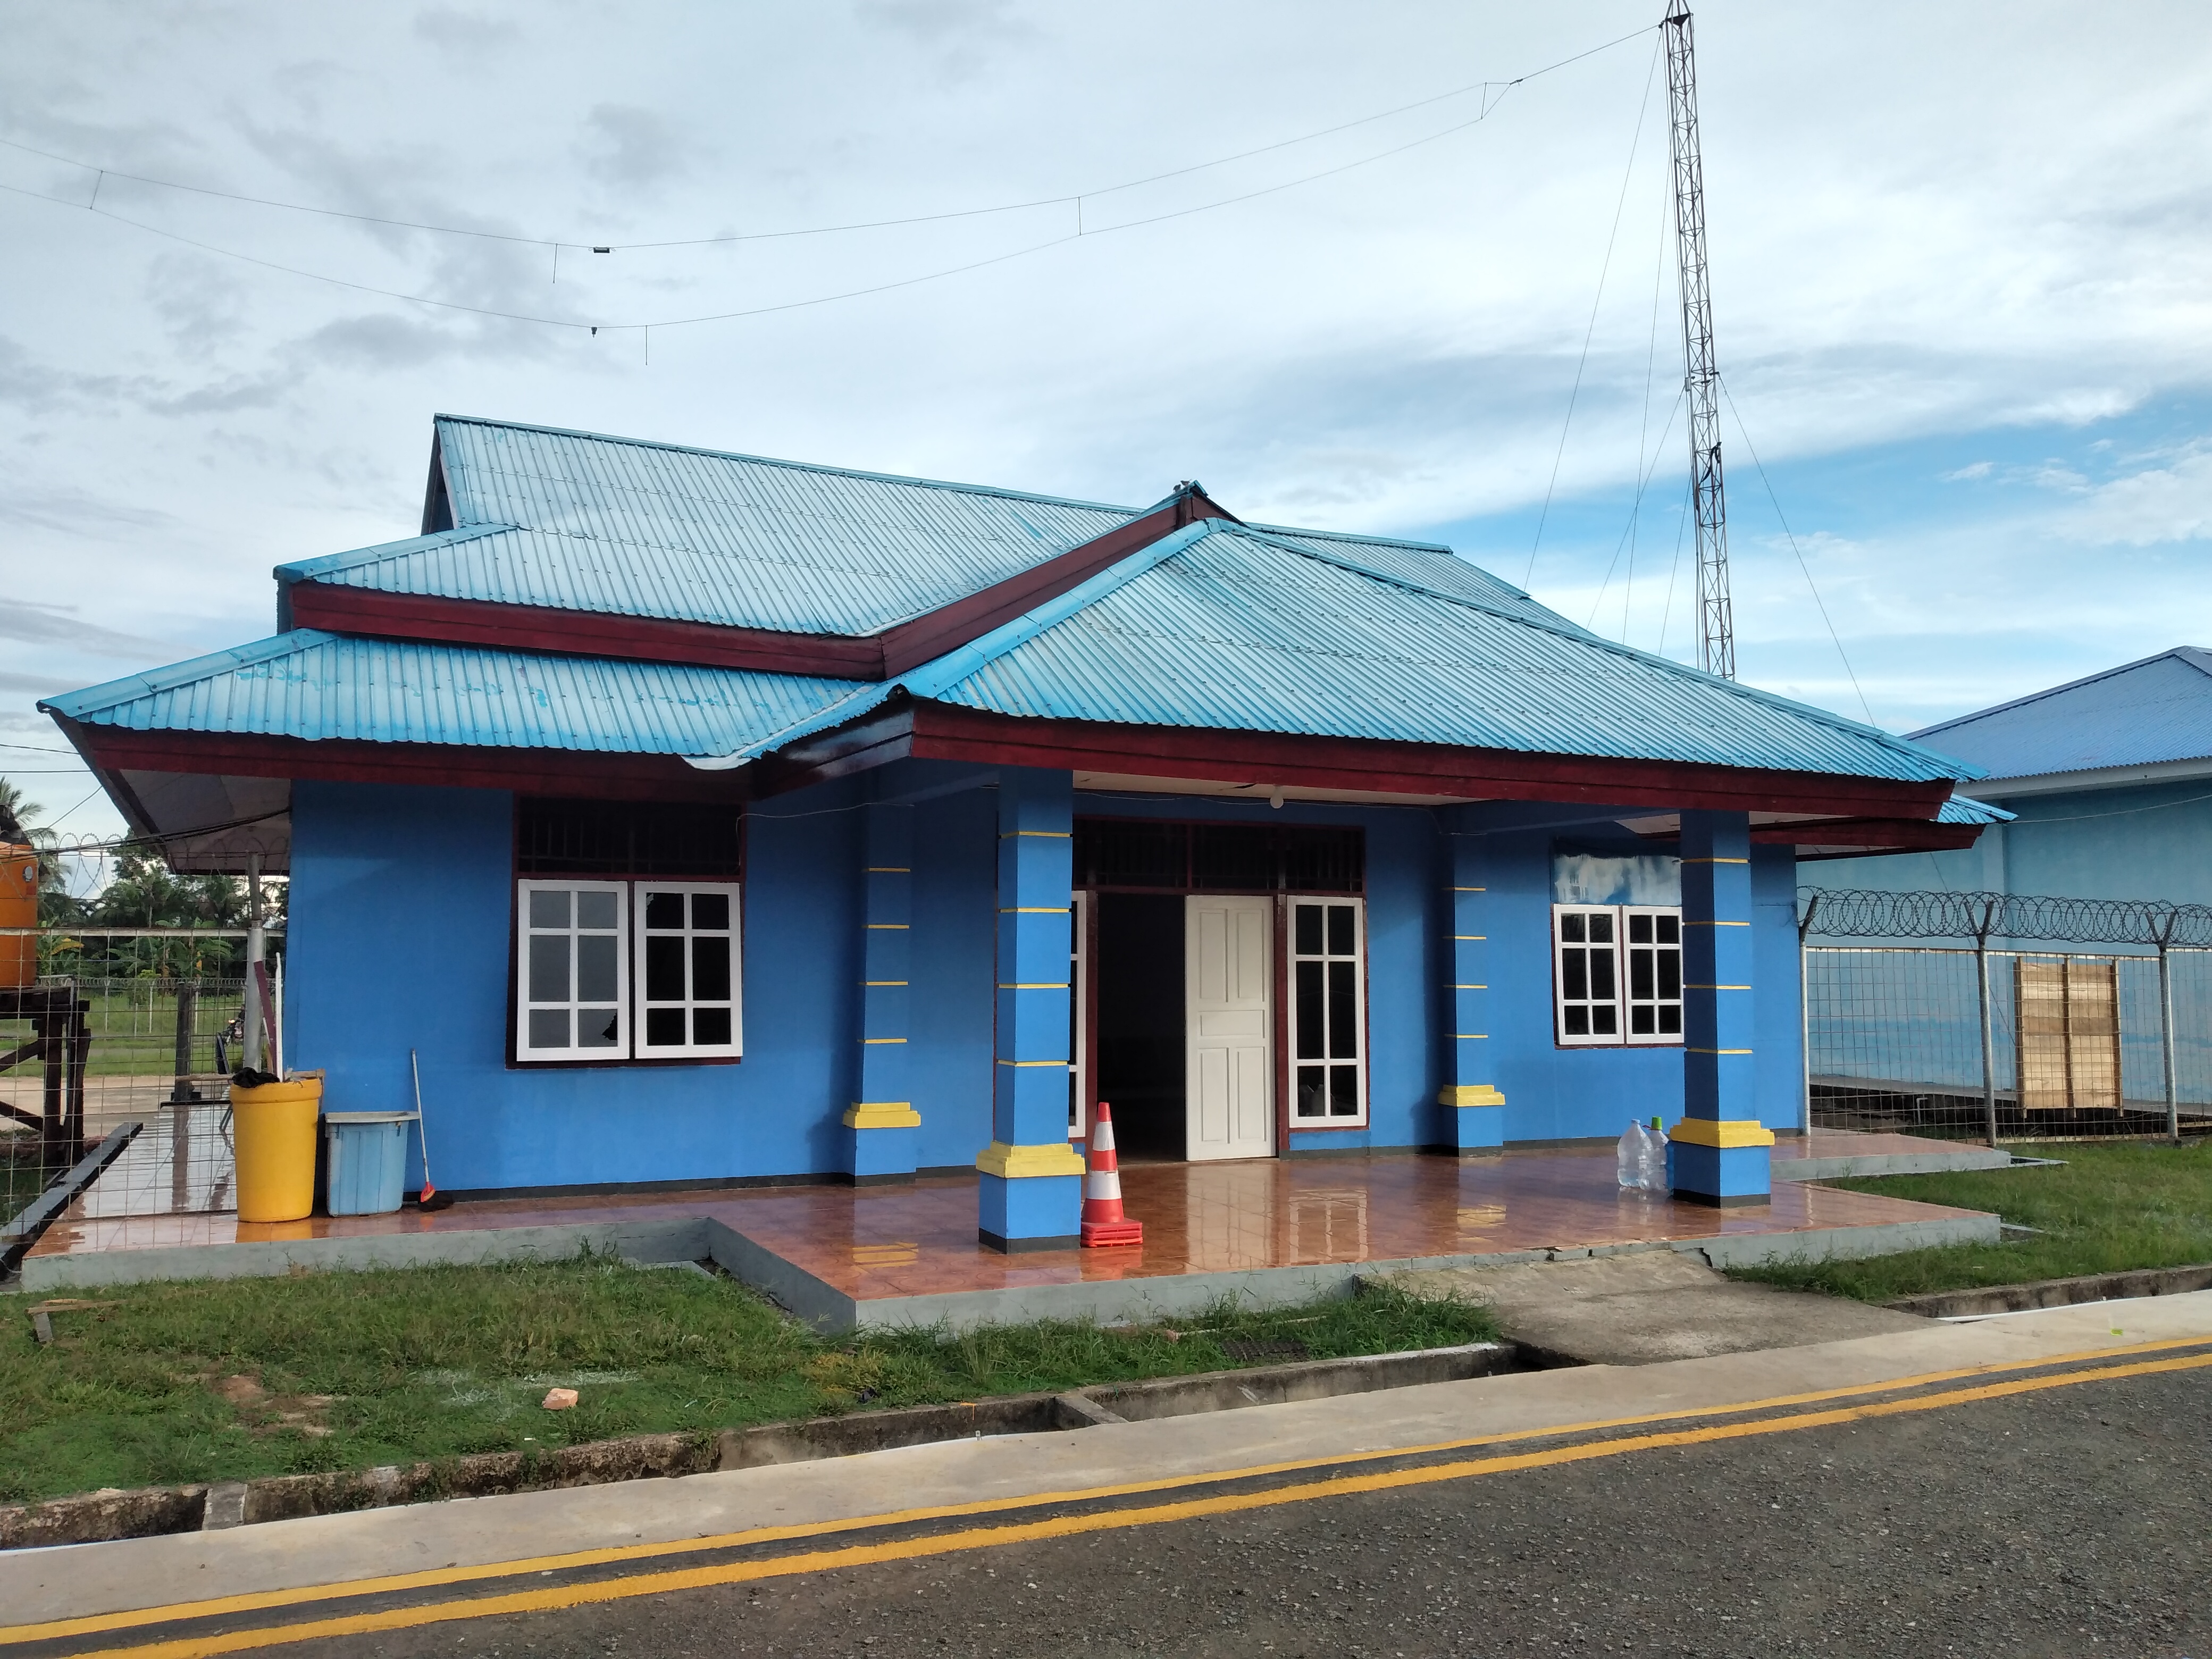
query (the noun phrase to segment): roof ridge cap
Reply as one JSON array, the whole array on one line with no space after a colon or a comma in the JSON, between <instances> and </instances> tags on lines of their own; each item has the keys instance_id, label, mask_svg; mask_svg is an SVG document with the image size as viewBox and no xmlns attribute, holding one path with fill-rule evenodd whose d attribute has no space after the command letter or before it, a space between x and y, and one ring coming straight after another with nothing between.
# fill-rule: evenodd
<instances>
[{"instance_id":1,"label":"roof ridge cap","mask_svg":"<svg viewBox=\"0 0 2212 1659\"><path fill-rule=\"evenodd\" d=\"M1145 509L1000 487L888 473L644 439L533 423L441 413L434 414L434 422L496 428L740 462L911 487L951 490L969 494L1139 516Z\"/></svg>"},{"instance_id":2,"label":"roof ridge cap","mask_svg":"<svg viewBox=\"0 0 2212 1659\"><path fill-rule=\"evenodd\" d=\"M2212 668L2181 653L2191 653L2211 656L2203 647L2175 647L2071 680L1939 722L1905 735L1916 743L1919 738L2021 708L2145 667L2169 658L2176 658L2212 677Z\"/></svg>"},{"instance_id":3,"label":"roof ridge cap","mask_svg":"<svg viewBox=\"0 0 2212 1659\"><path fill-rule=\"evenodd\" d=\"M1301 546L1248 525L1236 527L1291 553L1337 567L1372 580L1440 599L1665 670L1671 674L1692 677L1732 694L1810 717L1819 722L1873 738L1894 750L1909 750L1950 766L1968 766L1955 757L1923 748L1917 742L1816 707L1701 671L1578 628L1563 617L1519 614L1472 597L1450 593L1395 574L1371 570L1350 559ZM1968 777L1989 775L1979 768L1970 768Z\"/></svg>"}]
</instances>

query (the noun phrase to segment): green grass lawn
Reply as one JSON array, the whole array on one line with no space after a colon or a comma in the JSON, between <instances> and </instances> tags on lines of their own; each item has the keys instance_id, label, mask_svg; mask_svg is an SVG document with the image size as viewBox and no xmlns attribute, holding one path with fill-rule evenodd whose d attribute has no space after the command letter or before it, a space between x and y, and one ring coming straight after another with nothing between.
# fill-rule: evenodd
<instances>
[{"instance_id":1,"label":"green grass lawn","mask_svg":"<svg viewBox=\"0 0 2212 1659\"><path fill-rule=\"evenodd\" d=\"M52 1315L58 1342L38 1346L21 1297L0 1298L0 1500L21 1501L83 1491L380 1465L482 1451L553 1446L638 1432L706 1429L1233 1367L1225 1343L1298 1343L1314 1358L1446 1346L1493 1337L1496 1326L1486 1309L1384 1291L1263 1314L1224 1310L1161 1326L1121 1328L1051 1323L820 1340L734 1282L585 1258L557 1264L416 1269L131 1286L87 1296L100 1306ZM576 1387L580 1405L561 1413L541 1408L545 1389Z\"/></svg>"},{"instance_id":2,"label":"green grass lawn","mask_svg":"<svg viewBox=\"0 0 2212 1659\"><path fill-rule=\"evenodd\" d=\"M2063 1166L1844 1180L1827 1184L1908 1199L1997 1212L2008 1223L2039 1231L1993 1245L1954 1246L1853 1261L1741 1269L1734 1276L1877 1302L1906 1295L2130 1269L2212 1262L2212 1139L2179 1146L2139 1142L2014 1146L2018 1155L2064 1159Z\"/></svg>"}]
</instances>

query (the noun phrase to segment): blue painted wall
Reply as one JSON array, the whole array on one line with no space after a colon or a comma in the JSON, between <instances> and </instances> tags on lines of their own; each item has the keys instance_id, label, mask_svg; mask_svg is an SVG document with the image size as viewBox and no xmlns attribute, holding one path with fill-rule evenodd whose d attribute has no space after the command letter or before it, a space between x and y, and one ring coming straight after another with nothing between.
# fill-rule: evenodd
<instances>
[{"instance_id":1,"label":"blue painted wall","mask_svg":"<svg viewBox=\"0 0 2212 1659\"><path fill-rule=\"evenodd\" d=\"M433 1166L440 1186L458 1190L700 1181L835 1172L841 1165L839 1121L856 1085L860 815L863 791L915 792L913 1088L923 1167L969 1167L989 1138L995 895L995 796L944 763L907 762L872 775L764 802L747 817L743 1061L738 1064L509 1068L506 1058L513 915L512 798L501 792L300 782L295 790L287 1052L295 1065L327 1068L331 1109L407 1107L409 1047L420 1050ZM1077 797L1082 815L1361 825L1366 830L1370 1123L1365 1130L1294 1133L1292 1151L1420 1146L1445 1140L1441 1109L1445 842L1437 816L1424 810L1100 796ZM1491 1078L1505 1093L1508 1142L1611 1138L1633 1115L1680 1115L1683 1067L1679 1048L1559 1049L1552 1040L1551 836L1528 832L1490 839ZM1759 848L1753 867L1760 1116L1778 1127L1797 1121L1800 1069L1793 860L1786 849Z\"/></svg>"}]
</instances>

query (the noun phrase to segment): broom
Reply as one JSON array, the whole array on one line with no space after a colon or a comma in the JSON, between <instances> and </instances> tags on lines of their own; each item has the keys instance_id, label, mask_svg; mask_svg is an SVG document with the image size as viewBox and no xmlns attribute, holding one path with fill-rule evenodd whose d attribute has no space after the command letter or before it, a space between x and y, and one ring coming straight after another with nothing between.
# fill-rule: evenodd
<instances>
[{"instance_id":1,"label":"broom","mask_svg":"<svg viewBox=\"0 0 2212 1659\"><path fill-rule=\"evenodd\" d=\"M418 1127L422 1143L425 1181L418 1196L418 1206L424 1211L449 1207L454 1201L451 1194L441 1194L431 1181L428 1151L427 1122L422 1115L418 1061L416 1050L410 1048L410 1059Z\"/></svg>"}]
</instances>

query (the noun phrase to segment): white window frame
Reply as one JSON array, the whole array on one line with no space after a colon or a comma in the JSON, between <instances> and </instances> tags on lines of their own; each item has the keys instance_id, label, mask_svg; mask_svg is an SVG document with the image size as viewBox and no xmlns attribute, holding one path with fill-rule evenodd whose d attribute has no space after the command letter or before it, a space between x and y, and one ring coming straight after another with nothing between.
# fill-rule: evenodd
<instances>
[{"instance_id":1,"label":"white window frame","mask_svg":"<svg viewBox=\"0 0 2212 1659\"><path fill-rule=\"evenodd\" d=\"M736 882L636 878L630 879L634 965L632 974L631 1054L639 1060L741 1058L743 1049L742 892ZM702 894L726 896L729 907L730 995L726 1001L688 995L681 1000L648 1000L650 984L647 964L649 940L655 937L682 937L686 942L684 971L687 993L696 989L691 981L693 954L688 945L694 937L720 938L725 936L711 929L701 934L690 927L691 896ZM684 1012L687 1038L693 1029L691 1016L699 1007L719 1008L726 1006L732 1020L729 1042L706 1045L689 1041L678 1046L647 1042L647 1017L655 1011L680 1006ZM685 925L680 935L665 929L648 930L646 914L653 894L681 894L685 899Z\"/></svg>"},{"instance_id":2,"label":"white window frame","mask_svg":"<svg viewBox=\"0 0 2212 1659\"><path fill-rule=\"evenodd\" d=\"M1680 964L1681 947L1679 906L1556 904L1553 905L1552 939L1555 1042L1562 1048L1616 1047L1680 1047L1684 1040L1681 1031L1636 1034L1631 1030L1636 1006L1680 1008L1680 998L1632 999L1630 949L1673 950ZM1574 1006L1613 1008L1614 1030L1577 1033L1569 1031L1566 953L1570 950L1608 951L1612 983L1611 998L1586 997L1571 1000ZM1668 917L1676 921L1675 944L1632 947L1627 939L1631 916ZM1610 946L1565 939L1563 921L1570 916L1610 918Z\"/></svg>"},{"instance_id":3,"label":"white window frame","mask_svg":"<svg viewBox=\"0 0 2212 1659\"><path fill-rule=\"evenodd\" d=\"M1365 913L1364 898L1346 894L1286 895L1282 931L1285 964L1285 988L1289 1040L1289 1122L1291 1129L1359 1129L1370 1122L1368 1012ZM1297 979L1300 963L1323 963L1323 1024L1327 1020L1328 963L1350 962L1355 983L1354 1005L1358 1114L1305 1115L1300 1112L1299 1072L1302 1066L1319 1065L1330 1069L1345 1062L1325 1055L1317 1061L1304 1059ZM1345 906L1353 909L1353 950L1349 957L1328 952L1326 907ZM1317 956L1297 951L1297 909L1304 904L1324 908L1322 953Z\"/></svg>"},{"instance_id":4,"label":"white window frame","mask_svg":"<svg viewBox=\"0 0 2212 1659\"><path fill-rule=\"evenodd\" d=\"M632 1047L629 936L630 913L627 881L530 878L516 881L517 969L514 1012L514 1052L518 1063L603 1062L629 1059ZM615 896L616 1008L620 1039L613 1044L589 1047L577 1045L575 1013L580 1006L603 1007L603 1003L580 1005L574 997L577 928L574 922L573 895L589 892L609 893ZM557 930L533 928L531 916L532 895L557 890L572 895L571 921L564 934L569 941L569 999L564 1003L533 1002L531 994L531 946L533 937L552 937ZM568 1010L570 1043L560 1048L537 1047L530 1040L530 1012L560 1006ZM607 930L592 929L587 936L602 934Z\"/></svg>"},{"instance_id":5,"label":"white window frame","mask_svg":"<svg viewBox=\"0 0 2212 1659\"><path fill-rule=\"evenodd\" d=\"M1622 907L1619 927L1620 961L1618 978L1623 1018L1624 1046L1680 1046L1683 1043L1682 946L1680 907L1626 905ZM1657 972L1656 953L1672 951L1675 961L1674 994L1671 999L1656 994L1664 976L1655 978L1655 994L1650 998L1635 997L1632 955L1641 949L1655 952L1655 975ZM1654 942L1640 945L1632 940L1632 921L1640 916L1654 919ZM1635 1013L1640 1006L1654 1010L1653 1032L1641 1035L1635 1031ZM1671 944L1657 939L1661 921L1673 921L1675 937ZM1673 1032L1663 1030L1664 1011L1671 1007L1676 1018Z\"/></svg>"}]
</instances>

